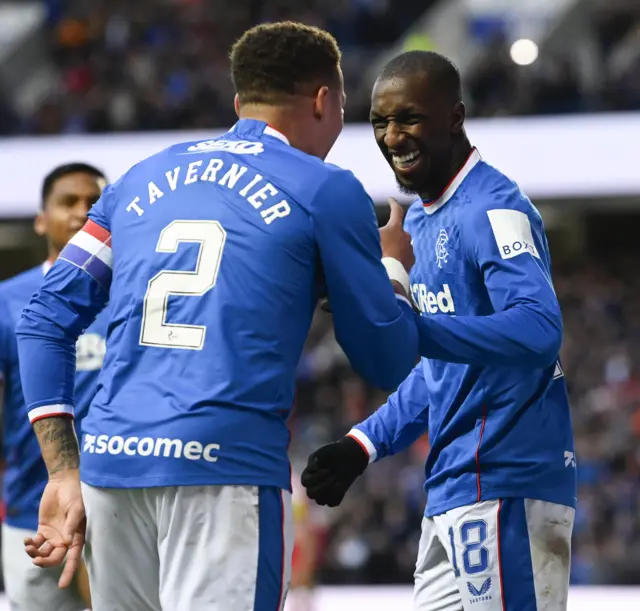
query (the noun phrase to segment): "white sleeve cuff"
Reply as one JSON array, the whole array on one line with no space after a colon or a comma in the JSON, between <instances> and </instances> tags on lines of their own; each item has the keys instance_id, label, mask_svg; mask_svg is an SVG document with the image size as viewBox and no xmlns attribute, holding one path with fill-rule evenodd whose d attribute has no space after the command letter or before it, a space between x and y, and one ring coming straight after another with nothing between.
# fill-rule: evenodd
<instances>
[{"instance_id":1,"label":"white sleeve cuff","mask_svg":"<svg viewBox=\"0 0 640 611\"><path fill-rule=\"evenodd\" d=\"M410 293L410 287L409 276L402 263L396 259L389 257L383 257L381 261L385 268L390 279L391 280L400 283L408 296Z\"/></svg>"},{"instance_id":2,"label":"white sleeve cuff","mask_svg":"<svg viewBox=\"0 0 640 611\"><path fill-rule=\"evenodd\" d=\"M72 405L64 404L54 404L52 405L48 405L42 406L29 410L28 415L29 419L32 424L37 421L46 418L58 416L67 416L74 417L74 409Z\"/></svg>"},{"instance_id":3,"label":"white sleeve cuff","mask_svg":"<svg viewBox=\"0 0 640 611\"><path fill-rule=\"evenodd\" d=\"M368 437L361 431L354 428L349 431L347 435L357 441L363 448L369 456L369 464L375 461L377 457L377 451L375 447Z\"/></svg>"}]
</instances>

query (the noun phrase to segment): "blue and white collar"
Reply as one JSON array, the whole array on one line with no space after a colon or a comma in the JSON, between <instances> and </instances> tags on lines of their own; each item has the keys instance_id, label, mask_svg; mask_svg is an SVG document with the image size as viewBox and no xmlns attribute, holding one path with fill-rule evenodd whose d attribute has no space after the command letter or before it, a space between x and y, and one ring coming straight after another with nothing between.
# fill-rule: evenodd
<instances>
[{"instance_id":1,"label":"blue and white collar","mask_svg":"<svg viewBox=\"0 0 640 611\"><path fill-rule=\"evenodd\" d=\"M449 201L471 171L481 159L481 157L477 149L474 146L466 161L460 170L446 188L441 196L431 202L423 203L425 214L432 215Z\"/></svg>"},{"instance_id":2,"label":"blue and white collar","mask_svg":"<svg viewBox=\"0 0 640 611\"><path fill-rule=\"evenodd\" d=\"M262 134L270 136L276 138L288 145L290 145L288 138L282 133L276 129L269 125L264 123L264 122L252 119L241 119L233 125L229 131L231 134L235 131L239 124L246 122L261 123L265 125Z\"/></svg>"}]
</instances>

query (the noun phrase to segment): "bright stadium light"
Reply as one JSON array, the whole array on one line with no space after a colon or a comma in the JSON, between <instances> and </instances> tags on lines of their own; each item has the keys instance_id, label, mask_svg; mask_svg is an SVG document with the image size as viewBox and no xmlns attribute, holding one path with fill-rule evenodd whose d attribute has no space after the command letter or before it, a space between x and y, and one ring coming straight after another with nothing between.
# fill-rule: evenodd
<instances>
[{"instance_id":1,"label":"bright stadium light","mask_svg":"<svg viewBox=\"0 0 640 611\"><path fill-rule=\"evenodd\" d=\"M513 43L510 50L510 55L513 62L519 65L524 66L530 65L534 63L538 57L539 52L537 44L533 41L528 39L520 39Z\"/></svg>"}]
</instances>

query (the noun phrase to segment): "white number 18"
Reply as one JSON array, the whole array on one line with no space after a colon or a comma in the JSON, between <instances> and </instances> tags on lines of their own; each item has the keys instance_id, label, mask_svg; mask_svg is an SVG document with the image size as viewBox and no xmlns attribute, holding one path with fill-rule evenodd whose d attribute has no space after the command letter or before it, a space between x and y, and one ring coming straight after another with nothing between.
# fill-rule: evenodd
<instances>
[{"instance_id":1,"label":"white number 18","mask_svg":"<svg viewBox=\"0 0 640 611\"><path fill-rule=\"evenodd\" d=\"M201 350L204 345L206 326L166 323L168 298L172 295L191 296L202 296L215 286L226 238L226 232L218 221L201 221L175 220L162 230L156 248L157 253L176 253L180 242L195 242L200 243L195 271L164 270L158 273L149 281L144 301L140 340L140 345L195 350Z\"/></svg>"}]
</instances>

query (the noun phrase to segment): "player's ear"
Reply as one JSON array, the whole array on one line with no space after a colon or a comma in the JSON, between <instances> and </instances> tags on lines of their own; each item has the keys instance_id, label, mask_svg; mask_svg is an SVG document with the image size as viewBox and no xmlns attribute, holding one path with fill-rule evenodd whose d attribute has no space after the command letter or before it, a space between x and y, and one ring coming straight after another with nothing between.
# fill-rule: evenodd
<instances>
[{"instance_id":1,"label":"player's ear","mask_svg":"<svg viewBox=\"0 0 640 611\"><path fill-rule=\"evenodd\" d=\"M317 119L321 120L327 113L327 108L329 93L329 88L326 86L321 86L318 90L315 96L314 101L314 114Z\"/></svg>"},{"instance_id":2,"label":"player's ear","mask_svg":"<svg viewBox=\"0 0 640 611\"><path fill-rule=\"evenodd\" d=\"M237 116L240 117L240 104L239 95L237 94L235 94L234 101L234 108Z\"/></svg>"},{"instance_id":3,"label":"player's ear","mask_svg":"<svg viewBox=\"0 0 640 611\"><path fill-rule=\"evenodd\" d=\"M34 231L37 235L42 237L46 235L46 219L43 212L41 212L34 218Z\"/></svg>"},{"instance_id":4,"label":"player's ear","mask_svg":"<svg viewBox=\"0 0 640 611\"><path fill-rule=\"evenodd\" d=\"M466 109L464 104L461 100L453 106L451 113L451 131L453 134L457 134L461 132L463 128L464 122L466 115Z\"/></svg>"}]
</instances>

